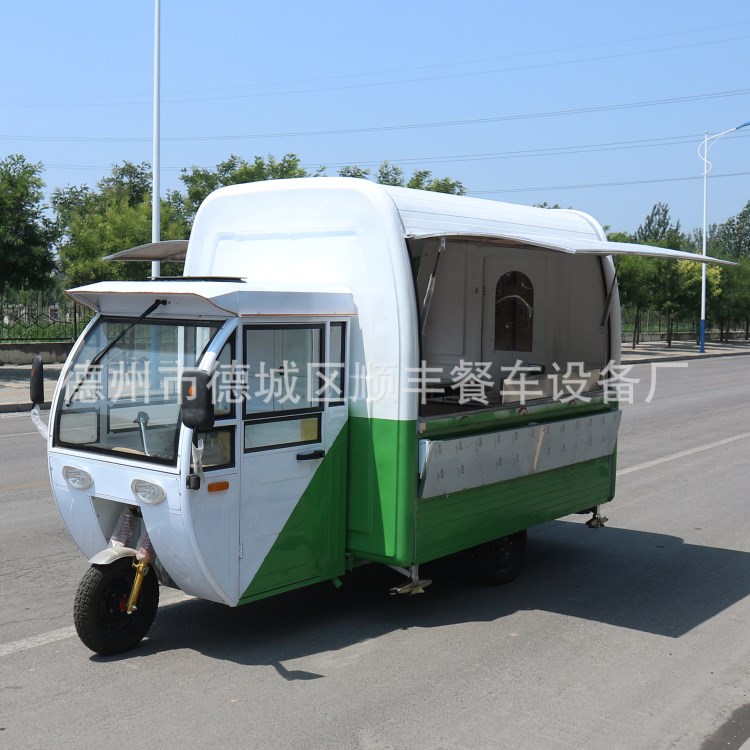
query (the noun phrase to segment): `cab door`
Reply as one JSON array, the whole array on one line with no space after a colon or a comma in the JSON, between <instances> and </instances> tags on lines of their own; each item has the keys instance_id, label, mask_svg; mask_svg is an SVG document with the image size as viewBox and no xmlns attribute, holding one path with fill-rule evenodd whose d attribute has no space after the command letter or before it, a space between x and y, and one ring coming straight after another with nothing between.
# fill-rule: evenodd
<instances>
[{"instance_id":1,"label":"cab door","mask_svg":"<svg viewBox=\"0 0 750 750\"><path fill-rule=\"evenodd\" d=\"M345 499L347 456L346 355L347 325L345 321L297 320L280 323L255 323L243 326L242 343L245 378L242 408L242 430L240 525L240 601L248 601L275 592L339 575L344 571Z\"/></svg>"}]
</instances>

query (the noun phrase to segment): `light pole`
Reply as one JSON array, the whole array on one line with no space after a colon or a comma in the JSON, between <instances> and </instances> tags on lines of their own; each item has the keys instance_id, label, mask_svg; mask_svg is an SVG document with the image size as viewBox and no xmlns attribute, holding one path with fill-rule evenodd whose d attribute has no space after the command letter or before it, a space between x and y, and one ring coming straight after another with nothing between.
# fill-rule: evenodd
<instances>
[{"instance_id":1,"label":"light pole","mask_svg":"<svg viewBox=\"0 0 750 750\"><path fill-rule=\"evenodd\" d=\"M155 0L154 43L154 75L153 88L154 92L153 111L153 147L152 170L152 242L160 242L160 0ZM152 276L157 277L161 273L159 260L153 260L152 265Z\"/></svg>"},{"instance_id":2,"label":"light pole","mask_svg":"<svg viewBox=\"0 0 750 750\"><path fill-rule=\"evenodd\" d=\"M703 178L703 218L702 241L702 253L705 258L707 254L707 178L712 166L707 157L708 151L715 141L727 134L741 129L750 125L750 120L739 125L709 137L707 130L704 134L704 139L698 149L698 154L704 163ZM706 266L705 261L702 265L701 284L701 309L700 332L700 353L705 352L706 303Z\"/></svg>"}]
</instances>

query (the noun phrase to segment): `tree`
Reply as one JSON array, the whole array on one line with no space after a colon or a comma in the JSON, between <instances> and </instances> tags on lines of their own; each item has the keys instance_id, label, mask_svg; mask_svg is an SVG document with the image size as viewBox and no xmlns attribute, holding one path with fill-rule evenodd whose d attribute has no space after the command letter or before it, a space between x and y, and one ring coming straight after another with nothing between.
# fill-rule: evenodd
<instances>
[{"instance_id":1,"label":"tree","mask_svg":"<svg viewBox=\"0 0 750 750\"><path fill-rule=\"evenodd\" d=\"M466 191L461 182L448 177L440 178L433 178L430 170L416 170L406 182L402 168L385 160L379 167L377 178L379 184L416 189L460 195L465 195Z\"/></svg>"},{"instance_id":2,"label":"tree","mask_svg":"<svg viewBox=\"0 0 750 750\"><path fill-rule=\"evenodd\" d=\"M750 200L737 216L731 217L718 229L716 239L717 244L723 257L734 259L750 258Z\"/></svg>"},{"instance_id":3,"label":"tree","mask_svg":"<svg viewBox=\"0 0 750 750\"><path fill-rule=\"evenodd\" d=\"M116 201L125 203L132 208L140 205L151 200L152 184L152 177L151 166L146 162L136 164L126 161L121 165L114 165L110 176L104 177L99 183L100 191Z\"/></svg>"},{"instance_id":4,"label":"tree","mask_svg":"<svg viewBox=\"0 0 750 750\"><path fill-rule=\"evenodd\" d=\"M145 163L137 165L127 162L112 168L112 174L100 180L95 190L82 186L56 190L51 200L55 211L58 249L62 266L69 285L79 285L107 279L133 280L147 278L151 268L147 263L133 262L103 262L102 257L127 248L150 242L152 234L151 179L150 166ZM190 229L175 206L168 201L162 201L160 215L160 236L177 239L187 237ZM180 273L181 264L164 264L164 275Z\"/></svg>"},{"instance_id":5,"label":"tree","mask_svg":"<svg viewBox=\"0 0 750 750\"><path fill-rule=\"evenodd\" d=\"M670 260L657 260L653 267L650 287L655 308L667 317L667 346L671 348L676 318L687 310L690 301L686 294L684 285L685 279L685 271L681 269L680 264ZM656 203L643 223L632 236L635 242L671 249L681 249L688 244L687 238L681 233L679 220L675 225L671 220L668 205L664 203Z\"/></svg>"},{"instance_id":6,"label":"tree","mask_svg":"<svg viewBox=\"0 0 750 750\"><path fill-rule=\"evenodd\" d=\"M42 165L28 163L22 155L11 155L0 161L0 267L2 271L0 278L0 291L12 289L40 289L48 285L56 264L51 248L53 237L53 230L50 222L44 217L43 182L41 177Z\"/></svg>"},{"instance_id":7,"label":"tree","mask_svg":"<svg viewBox=\"0 0 750 750\"><path fill-rule=\"evenodd\" d=\"M675 225L671 221L668 204L656 203L646 218L643 224L639 226L634 235L635 242L653 245L673 249L680 249L684 246L686 239L681 233L679 220Z\"/></svg>"},{"instance_id":8,"label":"tree","mask_svg":"<svg viewBox=\"0 0 750 750\"><path fill-rule=\"evenodd\" d=\"M750 256L739 259L739 267L731 267L723 266L717 269L720 275L720 286L718 295L712 301L711 310L720 324L720 339L727 339L732 322L742 322L745 330L745 339L750 338Z\"/></svg>"},{"instance_id":9,"label":"tree","mask_svg":"<svg viewBox=\"0 0 750 750\"><path fill-rule=\"evenodd\" d=\"M427 170L417 170L412 176L407 183L407 187L431 191L457 195L465 195L466 191L463 185L460 181L453 180L447 177L441 178L433 178L431 172Z\"/></svg>"},{"instance_id":10,"label":"tree","mask_svg":"<svg viewBox=\"0 0 750 750\"><path fill-rule=\"evenodd\" d=\"M630 256L626 255L618 257L617 264L617 275L619 286L621 305L634 308L635 312L632 345L634 349L640 340L642 312L648 308L652 302L652 292L655 269L654 259L641 256ZM610 241L632 241L616 239L610 236Z\"/></svg>"},{"instance_id":11,"label":"tree","mask_svg":"<svg viewBox=\"0 0 750 750\"><path fill-rule=\"evenodd\" d=\"M370 171L369 169L360 167L355 165L347 165L338 170L338 176L345 177L360 178L365 179L369 177Z\"/></svg>"},{"instance_id":12,"label":"tree","mask_svg":"<svg viewBox=\"0 0 750 750\"><path fill-rule=\"evenodd\" d=\"M384 161L380 166L378 170L377 181L380 184L400 187L404 187L404 176L403 169L386 161Z\"/></svg>"}]
</instances>

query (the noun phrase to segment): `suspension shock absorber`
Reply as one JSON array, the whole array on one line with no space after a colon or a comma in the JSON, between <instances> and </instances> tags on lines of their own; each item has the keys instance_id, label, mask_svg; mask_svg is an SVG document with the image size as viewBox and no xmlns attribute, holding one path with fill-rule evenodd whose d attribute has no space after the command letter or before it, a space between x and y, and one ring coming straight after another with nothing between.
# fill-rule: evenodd
<instances>
[{"instance_id":1,"label":"suspension shock absorber","mask_svg":"<svg viewBox=\"0 0 750 750\"><path fill-rule=\"evenodd\" d=\"M127 604L126 613L130 614L137 608L136 603L140 593L144 576L148 573L150 564L155 559L156 555L147 531L145 529L136 543L136 555L133 561L133 566L135 569L135 575L133 584Z\"/></svg>"}]
</instances>

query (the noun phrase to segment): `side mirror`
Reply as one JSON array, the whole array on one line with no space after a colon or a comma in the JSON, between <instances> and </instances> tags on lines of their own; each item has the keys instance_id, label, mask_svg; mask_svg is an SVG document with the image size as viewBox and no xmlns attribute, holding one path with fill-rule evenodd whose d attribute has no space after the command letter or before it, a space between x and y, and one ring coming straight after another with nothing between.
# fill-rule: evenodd
<instances>
[{"instance_id":1,"label":"side mirror","mask_svg":"<svg viewBox=\"0 0 750 750\"><path fill-rule=\"evenodd\" d=\"M32 404L36 407L44 403L44 385L43 366L41 358L38 354L33 359L30 378L30 399Z\"/></svg>"},{"instance_id":2,"label":"side mirror","mask_svg":"<svg viewBox=\"0 0 750 750\"><path fill-rule=\"evenodd\" d=\"M183 371L181 382L181 419L185 426L192 429L209 430L214 426L215 414L211 385L211 374L197 369L187 370Z\"/></svg>"}]
</instances>

